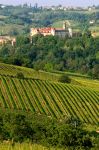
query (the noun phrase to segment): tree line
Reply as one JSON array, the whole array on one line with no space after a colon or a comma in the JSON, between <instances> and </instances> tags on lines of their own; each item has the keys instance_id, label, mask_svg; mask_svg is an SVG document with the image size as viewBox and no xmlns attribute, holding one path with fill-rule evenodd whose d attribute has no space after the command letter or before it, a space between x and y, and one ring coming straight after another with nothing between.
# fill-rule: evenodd
<instances>
[{"instance_id":1,"label":"tree line","mask_svg":"<svg viewBox=\"0 0 99 150\"><path fill-rule=\"evenodd\" d=\"M16 43L15 47L12 47L12 46L8 44L6 46L6 44L0 47L0 61L3 62L21 66L24 66L36 69L37 70L54 71L52 70L67 71L76 72L89 75L93 78L99 78L99 48L98 46L99 42L99 38L94 38L92 37L90 32L88 31L79 37L67 38L67 37L63 39L55 36L47 36L45 37L41 35L37 35L32 38L32 43L30 42L30 38L27 36L17 36Z\"/></svg>"}]
</instances>

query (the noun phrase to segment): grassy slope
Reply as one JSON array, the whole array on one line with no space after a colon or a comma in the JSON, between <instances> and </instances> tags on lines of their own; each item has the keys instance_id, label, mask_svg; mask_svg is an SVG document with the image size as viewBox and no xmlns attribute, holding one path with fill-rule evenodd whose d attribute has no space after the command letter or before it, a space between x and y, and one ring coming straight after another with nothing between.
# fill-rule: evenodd
<instances>
[{"instance_id":1,"label":"grassy slope","mask_svg":"<svg viewBox=\"0 0 99 150\"><path fill-rule=\"evenodd\" d=\"M38 79L42 80L46 80L50 81L57 82L59 78L62 74L66 74L70 76L72 80L72 83L70 84L76 85L74 84L78 85L93 89L99 91L99 80L93 80L89 79L87 75L77 74L78 73L62 72L53 72L53 73L42 71L37 71L29 68L16 66L11 65L2 63L0 63L0 75L9 76L7 75L15 77L17 74L18 73L22 72L23 73L25 78Z\"/></svg>"},{"instance_id":2,"label":"grassy slope","mask_svg":"<svg viewBox=\"0 0 99 150\"><path fill-rule=\"evenodd\" d=\"M17 70L23 72L27 77L31 75L32 79L20 79L13 77L1 75L0 78L0 105L2 108L6 108L20 110L31 111L35 113L39 113L58 118L62 118L64 116L71 116L71 115L78 118L83 122L89 123L96 124L99 122L99 92L88 88L89 86L86 88L82 86L75 85L69 84L62 84L57 82L45 81L33 79L38 73L30 69L22 67L16 67L11 65L0 64L0 74L6 74L4 75L10 74L10 75L17 72ZM50 74L42 72L40 72L38 76L38 78L43 79L48 80L47 75L48 74L49 79L53 80L56 75L52 77L52 73L50 79ZM86 80L86 86L88 83L86 78ZM34 72L36 74L33 76ZM81 82L83 81L82 79Z\"/></svg>"},{"instance_id":3,"label":"grassy slope","mask_svg":"<svg viewBox=\"0 0 99 150\"><path fill-rule=\"evenodd\" d=\"M0 150L62 150L64 149L54 148L50 148L44 147L38 144L25 143L19 144L21 143L16 143L15 146L13 146L10 144L9 144L4 143L0 144ZM65 150L69 150L67 147Z\"/></svg>"},{"instance_id":4,"label":"grassy slope","mask_svg":"<svg viewBox=\"0 0 99 150\"><path fill-rule=\"evenodd\" d=\"M15 24L2 24L4 25L0 25L0 33L4 34L5 36L7 34L8 36L11 31L12 33L12 30L16 30L17 31L21 34L23 33L23 30L24 26Z\"/></svg>"},{"instance_id":5,"label":"grassy slope","mask_svg":"<svg viewBox=\"0 0 99 150\"><path fill-rule=\"evenodd\" d=\"M15 77L16 75L17 77L17 73L21 73L19 72L23 73L25 78L29 78L36 79L46 80L57 81L59 79L60 75L58 74L53 73L49 73L42 71L37 71L29 68L16 66L12 65L4 64L5 63L0 63L0 75L6 75L7 77L7 75Z\"/></svg>"}]
</instances>

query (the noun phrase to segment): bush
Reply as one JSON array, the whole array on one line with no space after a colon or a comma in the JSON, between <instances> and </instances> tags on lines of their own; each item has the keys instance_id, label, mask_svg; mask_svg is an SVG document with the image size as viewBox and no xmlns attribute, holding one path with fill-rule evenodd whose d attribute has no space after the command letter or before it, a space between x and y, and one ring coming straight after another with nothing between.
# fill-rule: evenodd
<instances>
[{"instance_id":1,"label":"bush","mask_svg":"<svg viewBox=\"0 0 99 150\"><path fill-rule=\"evenodd\" d=\"M80 147L84 149L90 150L90 148L94 146L92 140L93 137L96 141L96 135L94 135L87 131L82 128L82 125L78 124L75 128L71 123L71 119L70 118L70 122L66 123L67 122L59 122L58 120L41 115L34 114L29 112L30 113L13 111L4 110L0 110L0 142L4 140L12 140L15 142L24 142L27 140L28 140L34 143L38 143L42 145L50 147L51 146L53 146L63 148L69 147L70 150L71 148L77 150L77 147ZM74 123L74 121L78 122L78 120L74 118L72 118L72 123Z\"/></svg>"},{"instance_id":2,"label":"bush","mask_svg":"<svg viewBox=\"0 0 99 150\"><path fill-rule=\"evenodd\" d=\"M24 74L22 72L18 72L20 73L17 73L16 77L22 79L24 79Z\"/></svg>"},{"instance_id":3,"label":"bush","mask_svg":"<svg viewBox=\"0 0 99 150\"><path fill-rule=\"evenodd\" d=\"M65 74L63 75L59 78L59 82L66 83L71 83L71 79L66 75Z\"/></svg>"}]
</instances>

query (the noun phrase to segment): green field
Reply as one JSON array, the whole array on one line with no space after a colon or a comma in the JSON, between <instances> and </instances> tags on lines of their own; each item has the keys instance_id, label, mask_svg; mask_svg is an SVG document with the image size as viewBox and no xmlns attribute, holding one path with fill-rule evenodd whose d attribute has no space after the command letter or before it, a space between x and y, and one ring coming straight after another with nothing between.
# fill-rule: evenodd
<instances>
[{"instance_id":1,"label":"green field","mask_svg":"<svg viewBox=\"0 0 99 150\"><path fill-rule=\"evenodd\" d=\"M82 33L82 24L79 22L72 20L68 20L70 24L71 28L72 26L73 31L77 32L81 31ZM99 26L96 22L93 26L89 25L89 30L93 33L94 31L95 35L95 36L99 36ZM52 27L58 28L62 28L63 26L63 21L66 21L64 20L58 20L60 21L55 21L52 25ZM97 20L97 22L98 22L98 21Z\"/></svg>"},{"instance_id":2,"label":"green field","mask_svg":"<svg viewBox=\"0 0 99 150\"><path fill-rule=\"evenodd\" d=\"M79 22L71 20L68 20L70 24L70 25L73 29L73 31L79 31L80 29L81 24ZM63 21L67 21L65 20L61 20L54 22L52 25L52 27L58 28L62 28L63 26Z\"/></svg>"},{"instance_id":3,"label":"green field","mask_svg":"<svg viewBox=\"0 0 99 150\"><path fill-rule=\"evenodd\" d=\"M24 26L15 24L2 24L4 25L0 25L0 34L7 35L11 34L12 31L16 31L20 34L24 33L23 32L23 30Z\"/></svg>"},{"instance_id":4,"label":"green field","mask_svg":"<svg viewBox=\"0 0 99 150\"><path fill-rule=\"evenodd\" d=\"M93 90L99 91L99 80L92 79L87 75L85 75L77 73L67 72L55 71L55 74L61 75L65 74L69 76L70 76L72 82L70 83L74 85L79 85L84 87L89 88Z\"/></svg>"},{"instance_id":5,"label":"green field","mask_svg":"<svg viewBox=\"0 0 99 150\"><path fill-rule=\"evenodd\" d=\"M1 143L0 146L0 150L73 150L69 148L62 148L64 149L60 148L57 148L53 147L55 148L50 148L49 146L49 148L42 146L38 144L25 143L19 144L21 143L17 143L13 146L9 143L10 144L5 143ZM91 148L91 150L98 150L98 146L95 148ZM79 149L79 148L77 149L75 150L83 150L85 149L80 149L82 148Z\"/></svg>"},{"instance_id":6,"label":"green field","mask_svg":"<svg viewBox=\"0 0 99 150\"><path fill-rule=\"evenodd\" d=\"M19 144L21 143L17 143L13 146L9 143L10 144L5 143L1 143L0 146L0 150L70 150L67 148L63 149L55 148L50 148L44 147L38 144L25 143Z\"/></svg>"},{"instance_id":7,"label":"green field","mask_svg":"<svg viewBox=\"0 0 99 150\"><path fill-rule=\"evenodd\" d=\"M15 144L15 146L10 145L12 144L7 144L3 143L1 144L0 145L0 150L49 150L49 148L44 147L40 145L28 143L18 144L19 143ZM63 149L50 148L50 150L61 150ZM67 148L66 150L68 150Z\"/></svg>"},{"instance_id":8,"label":"green field","mask_svg":"<svg viewBox=\"0 0 99 150\"><path fill-rule=\"evenodd\" d=\"M90 79L87 75L84 75L76 73L66 72L62 72L56 71L52 73L50 72L40 71L42 70L36 71L36 70L24 67L21 67L7 64L1 63L0 64L0 75L7 76L9 76L16 77L18 73L22 73L24 76L24 78L37 79L56 82L58 81L61 75L65 74L69 76L70 76L72 82L71 83L71 84L76 85L84 86L84 87L93 89L97 91L99 91L99 80L94 80Z\"/></svg>"},{"instance_id":9,"label":"green field","mask_svg":"<svg viewBox=\"0 0 99 150\"><path fill-rule=\"evenodd\" d=\"M14 110L32 111L34 113L42 114L46 115L50 117L58 118L59 119L65 116L72 116L78 118L83 122L87 123L96 124L99 122L99 93L94 87L94 90L90 88L83 86L76 85L70 84L65 84L57 82L54 82L46 80L45 81L38 78L39 79L33 79L33 72L32 73L27 71L28 69L19 67L12 66L2 64L0 67L1 68L0 73L0 84L0 107L2 108L6 108ZM24 74L25 74L25 70L30 74L28 75L32 74L32 78L19 79L19 78L8 76L7 75L12 72L13 73L9 75L11 75L16 72L17 72L18 69L22 71L22 69L24 70ZM86 78L86 85L88 84L88 80ZM42 74L41 73L40 77L44 76L44 71L42 76ZM80 83L85 81L83 80L79 81ZM36 77L37 75L37 71L35 75ZM47 74L46 72L45 76L46 78ZM90 86L91 82L91 80L89 84ZM29 70L34 71L31 69L29 69ZM5 70L5 66L7 67ZM8 68L8 73L7 71Z\"/></svg>"},{"instance_id":10,"label":"green field","mask_svg":"<svg viewBox=\"0 0 99 150\"><path fill-rule=\"evenodd\" d=\"M55 73L51 73L43 71L36 71L36 70L24 67L22 67L11 65L6 64L2 63L0 63L0 75L9 76L11 76L16 77L18 73L23 73L25 79L26 78L30 78L34 79L47 80L54 81L58 81L58 80L60 76L59 74Z\"/></svg>"}]
</instances>

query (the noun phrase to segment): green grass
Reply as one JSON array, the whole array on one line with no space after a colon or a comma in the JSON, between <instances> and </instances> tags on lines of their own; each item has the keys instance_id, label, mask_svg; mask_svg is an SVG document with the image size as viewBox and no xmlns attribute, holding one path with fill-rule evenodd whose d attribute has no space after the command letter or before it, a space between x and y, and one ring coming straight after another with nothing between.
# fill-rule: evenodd
<instances>
[{"instance_id":1,"label":"green grass","mask_svg":"<svg viewBox=\"0 0 99 150\"><path fill-rule=\"evenodd\" d=\"M42 146L38 144L25 143L19 144L21 143L17 143L13 146L9 143L10 144L3 142L5 143L1 143L0 146L0 150L63 150L63 149L55 148L49 148ZM68 148L67 148L64 150L68 150Z\"/></svg>"},{"instance_id":2,"label":"green grass","mask_svg":"<svg viewBox=\"0 0 99 150\"><path fill-rule=\"evenodd\" d=\"M75 79L73 80L78 82L76 83L81 85L79 86L81 86L92 89L93 90L99 91L99 80L95 80L89 79L78 77L79 78L73 77L72 76L72 80Z\"/></svg>"},{"instance_id":3,"label":"green grass","mask_svg":"<svg viewBox=\"0 0 99 150\"><path fill-rule=\"evenodd\" d=\"M66 148L49 147L45 147L41 145L37 144L33 144L26 142L19 144L21 143L16 143L13 145L12 146L11 142L7 141L2 142L4 143L0 143L0 150L73 150L73 148L69 148L68 147ZM98 148L99 145L94 148L89 149L91 150L98 150L99 146ZM85 149L79 148L75 149L78 150L83 150Z\"/></svg>"},{"instance_id":4,"label":"green grass","mask_svg":"<svg viewBox=\"0 0 99 150\"><path fill-rule=\"evenodd\" d=\"M36 70L24 67L21 67L7 64L1 63L0 64L0 75L11 76L15 77L16 75L17 77L17 73L21 73L19 72L23 73L24 77L27 78L38 79L43 80L58 81L58 80L60 76L61 75L53 73L42 71L36 71Z\"/></svg>"},{"instance_id":5,"label":"green grass","mask_svg":"<svg viewBox=\"0 0 99 150\"><path fill-rule=\"evenodd\" d=\"M77 73L67 72L55 71L54 70L55 74L59 74L60 75L65 74L69 76L70 76L71 80L72 78L71 82L72 80L71 84L75 85L79 85L83 87L89 88L93 90L99 91L99 80L92 79L87 75ZM98 58L98 54L97 52L97 56Z\"/></svg>"}]
</instances>

